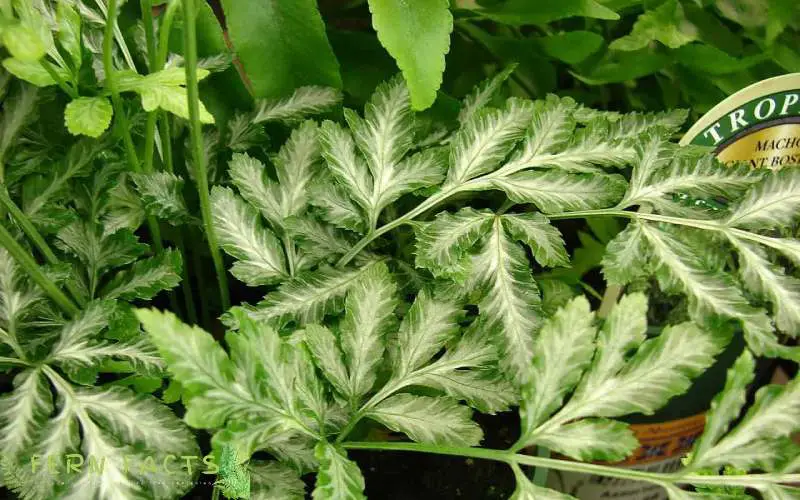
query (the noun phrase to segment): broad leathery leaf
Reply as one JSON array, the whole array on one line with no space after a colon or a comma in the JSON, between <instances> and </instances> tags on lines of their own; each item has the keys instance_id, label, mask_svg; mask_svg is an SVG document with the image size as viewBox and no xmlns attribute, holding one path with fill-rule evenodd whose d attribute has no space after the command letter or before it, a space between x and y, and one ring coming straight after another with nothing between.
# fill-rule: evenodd
<instances>
[{"instance_id":1,"label":"broad leathery leaf","mask_svg":"<svg viewBox=\"0 0 800 500\"><path fill-rule=\"evenodd\" d=\"M528 260L522 247L508 237L502 227L500 218L496 216L482 249L473 257L472 266L473 272L465 286L469 288L480 286L485 294L479 305L480 315L487 319L486 327L492 332L492 339L498 344L500 355L500 364L507 376L520 387L530 380L534 333L538 330L540 299L539 291L533 278Z\"/></svg>"},{"instance_id":2,"label":"broad leathery leaf","mask_svg":"<svg viewBox=\"0 0 800 500\"><path fill-rule=\"evenodd\" d=\"M337 269L325 267L313 272L304 273L282 283L278 290L269 294L249 313L254 318L272 321L283 322L293 320L301 324L320 322L326 314L333 312L339 312L344 303L343 299L348 290L364 275L368 273L376 263L372 262L363 265L355 269Z\"/></svg>"},{"instance_id":3,"label":"broad leathery leaf","mask_svg":"<svg viewBox=\"0 0 800 500\"><path fill-rule=\"evenodd\" d=\"M560 426L556 428L537 435L535 440L532 444L545 447L574 459L582 461L593 461L600 460L608 462L615 462L625 459L640 446L633 432L626 423L605 419L584 419Z\"/></svg>"},{"instance_id":4,"label":"broad leathery leaf","mask_svg":"<svg viewBox=\"0 0 800 500\"><path fill-rule=\"evenodd\" d=\"M510 76L516 68L517 63L509 65L504 69L493 76L485 80L475 87L463 100L462 106L458 116L458 121L462 126L471 121L475 114L489 105L498 92L500 88Z\"/></svg>"},{"instance_id":5,"label":"broad leathery leaf","mask_svg":"<svg viewBox=\"0 0 800 500\"><path fill-rule=\"evenodd\" d=\"M183 266L181 253L172 249L168 249L153 257L137 261L130 269L118 273L103 289L100 294L102 297L111 299L120 298L126 300L145 299L149 300L161 291L173 288L178 285L181 279Z\"/></svg>"},{"instance_id":6,"label":"broad leathery leaf","mask_svg":"<svg viewBox=\"0 0 800 500\"><path fill-rule=\"evenodd\" d=\"M311 324L305 327L304 341L315 360L315 363L332 386L342 395L348 395L349 377L348 370L343 360L343 355L337 338L327 327Z\"/></svg>"},{"instance_id":7,"label":"broad leathery leaf","mask_svg":"<svg viewBox=\"0 0 800 500\"><path fill-rule=\"evenodd\" d=\"M729 464L742 468L761 468L773 470L788 458L778 442L792 435L797 430L800 419L800 379L796 378L784 386L768 385L758 390L754 403L747 412L741 422L714 446L707 450L701 458L704 465Z\"/></svg>"},{"instance_id":8,"label":"broad leathery leaf","mask_svg":"<svg viewBox=\"0 0 800 500\"><path fill-rule=\"evenodd\" d=\"M320 464L315 487L312 494L313 500L365 500L364 490L365 486L364 478L357 464L347 458L344 450L332 444L321 441L316 446L315 455Z\"/></svg>"},{"instance_id":9,"label":"broad leathery leaf","mask_svg":"<svg viewBox=\"0 0 800 500\"><path fill-rule=\"evenodd\" d=\"M537 40L543 51L549 56L560 60L569 64L576 64L584 60L599 49L602 45L604 40L601 36L593 32L587 31L569 31L543 37Z\"/></svg>"},{"instance_id":10,"label":"broad leathery leaf","mask_svg":"<svg viewBox=\"0 0 800 500\"><path fill-rule=\"evenodd\" d=\"M546 24L561 19L577 16L599 19L614 20L619 19L618 15L600 2L593 0L566 0L559 2L538 3L534 4L525 0L510 0L505 2L487 7L483 7L477 10L478 13L493 20L506 24L518 25L537 24Z\"/></svg>"},{"instance_id":11,"label":"broad leathery leaf","mask_svg":"<svg viewBox=\"0 0 800 500\"><path fill-rule=\"evenodd\" d=\"M703 434L698 438L690 456L690 464L703 467L705 462L705 454L724 436L732 422L738 418L746 402L748 386L754 378L755 360L749 350L745 349L731 368L728 369L725 386L722 391L715 396L711 403L711 407L706 416L706 424Z\"/></svg>"},{"instance_id":12,"label":"broad leathery leaf","mask_svg":"<svg viewBox=\"0 0 800 500\"><path fill-rule=\"evenodd\" d=\"M398 394L385 399L367 412L368 417L381 423L394 431L404 433L416 442L454 446L474 446L479 444L482 438L482 430L471 418L471 410L448 397L417 396L409 394Z\"/></svg>"},{"instance_id":13,"label":"broad leathery leaf","mask_svg":"<svg viewBox=\"0 0 800 500\"><path fill-rule=\"evenodd\" d=\"M698 34L695 26L685 18L682 5L676 0L669 0L652 10L647 11L639 16L630 34L611 43L610 48L614 50L634 51L644 48L651 42L656 40L670 48L677 48L696 39Z\"/></svg>"},{"instance_id":14,"label":"broad leathery leaf","mask_svg":"<svg viewBox=\"0 0 800 500\"><path fill-rule=\"evenodd\" d=\"M371 389L377 377L377 367L383 357L386 343L386 335L396 324L396 318L393 311L397 305L396 286L385 263L377 263L362 275L350 286L345 303L345 315L340 326L340 339L345 361L348 367L349 377L347 397L352 401L357 401Z\"/></svg>"},{"instance_id":15,"label":"broad leathery leaf","mask_svg":"<svg viewBox=\"0 0 800 500\"><path fill-rule=\"evenodd\" d=\"M738 252L741 278L749 290L758 294L765 299L771 302L777 328L792 336L796 336L800 330L800 281L793 276L787 275L782 267L770 261L768 255L761 247L737 237L729 233L728 237Z\"/></svg>"},{"instance_id":16,"label":"broad leathery leaf","mask_svg":"<svg viewBox=\"0 0 800 500\"><path fill-rule=\"evenodd\" d=\"M610 312L602 327L596 342L596 352L590 368L581 381L574 395L579 398L596 392L598 386L611 377L615 376L624 366L626 362L626 356L633 350L639 347L646 338L647 324L647 297L643 294L638 292L623 296Z\"/></svg>"},{"instance_id":17,"label":"broad leathery leaf","mask_svg":"<svg viewBox=\"0 0 800 500\"><path fill-rule=\"evenodd\" d=\"M190 393L204 393L212 389L229 387L233 380L234 368L226 353L210 334L198 327L184 324L172 313L158 311L154 309L139 309L135 312L143 327L167 364L170 372Z\"/></svg>"},{"instance_id":18,"label":"broad leathery leaf","mask_svg":"<svg viewBox=\"0 0 800 500\"><path fill-rule=\"evenodd\" d=\"M622 176L616 175L568 173L553 169L542 171L525 171L491 180L491 186L504 191L511 200L519 204L530 203L536 205L544 214L571 211L590 210L611 207L621 199L628 184Z\"/></svg>"},{"instance_id":19,"label":"broad leathery leaf","mask_svg":"<svg viewBox=\"0 0 800 500\"><path fill-rule=\"evenodd\" d=\"M526 244L531 250L536 261L541 265L547 267L568 266L569 260L561 234L549 221L544 215L534 212L526 213L501 215L502 223L509 235Z\"/></svg>"},{"instance_id":20,"label":"broad leathery leaf","mask_svg":"<svg viewBox=\"0 0 800 500\"><path fill-rule=\"evenodd\" d=\"M401 322L397 336L398 354L394 364L393 371L395 378L402 378L430 361L433 356L440 351L442 347L456 335L459 329L458 321L463 311L454 303L435 297L430 290L422 290Z\"/></svg>"},{"instance_id":21,"label":"broad leathery leaf","mask_svg":"<svg viewBox=\"0 0 800 500\"><path fill-rule=\"evenodd\" d=\"M253 460L248 465L251 482L251 491L250 500L303 500L305 496L305 485L295 470L278 462Z\"/></svg>"},{"instance_id":22,"label":"broad leathery leaf","mask_svg":"<svg viewBox=\"0 0 800 500\"><path fill-rule=\"evenodd\" d=\"M236 54L243 67L253 95L258 98L278 98L286 96L299 87L310 85L317 85L341 88L342 84L338 64L326 36L324 24L315 2L308 0L301 0L290 2L269 2L245 3L233 0L223 0L222 5L225 16L227 31Z\"/></svg>"},{"instance_id":23,"label":"broad leathery leaf","mask_svg":"<svg viewBox=\"0 0 800 500\"><path fill-rule=\"evenodd\" d=\"M151 173L134 173L130 174L141 197L141 201L146 211L155 216L174 225L184 223L192 220L182 194L184 180L180 177L168 172L155 172Z\"/></svg>"},{"instance_id":24,"label":"broad leathery leaf","mask_svg":"<svg viewBox=\"0 0 800 500\"><path fill-rule=\"evenodd\" d=\"M730 227L739 227L749 229L757 229L781 227L787 227L795 220L800 209L800 173L793 169L785 169L768 176L760 183L753 186L732 211L725 223Z\"/></svg>"},{"instance_id":25,"label":"broad leathery leaf","mask_svg":"<svg viewBox=\"0 0 800 500\"><path fill-rule=\"evenodd\" d=\"M369 6L372 16L372 23L377 33L379 40L396 61L404 76L409 88L413 110L422 110L431 106L436 98L436 93L442 82L442 77L445 67L445 58L450 46L450 34L453 29L453 17L449 10L449 2L445 0L369 0Z\"/></svg>"},{"instance_id":26,"label":"broad leathery leaf","mask_svg":"<svg viewBox=\"0 0 800 500\"><path fill-rule=\"evenodd\" d=\"M64 113L65 124L69 132L74 135L84 135L95 138L99 137L108 127L110 124L113 113L113 109L108 99L104 97L80 97L70 102L66 107Z\"/></svg>"},{"instance_id":27,"label":"broad leathery leaf","mask_svg":"<svg viewBox=\"0 0 800 500\"><path fill-rule=\"evenodd\" d=\"M499 167L501 163L521 138L534 113L534 106L528 101L517 99L508 99L505 109L486 109L479 112L456 133L451 146L450 165L445 186L460 185L473 178L492 171Z\"/></svg>"},{"instance_id":28,"label":"broad leathery leaf","mask_svg":"<svg viewBox=\"0 0 800 500\"><path fill-rule=\"evenodd\" d=\"M488 211L477 211L469 207L465 207L454 214L447 212L440 212L432 222L419 224L414 227L416 236L416 258L415 263L417 267L427 269L436 277L465 277L469 272L470 266L469 253L473 247L489 230L492 224L493 214Z\"/></svg>"},{"instance_id":29,"label":"broad leathery leaf","mask_svg":"<svg viewBox=\"0 0 800 500\"><path fill-rule=\"evenodd\" d=\"M615 417L637 412L650 415L663 406L673 397L683 393L690 387L692 379L707 369L714 362L714 358L726 347L730 340L730 333L702 329L694 323L687 322L677 325L668 326L656 337L645 341L619 372L594 385L597 389L590 394L586 392L579 397L572 397L558 415L560 422L585 417Z\"/></svg>"},{"instance_id":30,"label":"broad leathery leaf","mask_svg":"<svg viewBox=\"0 0 800 500\"><path fill-rule=\"evenodd\" d=\"M597 332L593 324L594 317L586 297L580 296L571 300L553 316L545 321L537 336L533 349L532 364L530 380L523 388L523 396L521 409L523 436L526 437L562 405L564 397L573 390L585 369L591 361L594 353L594 340Z\"/></svg>"},{"instance_id":31,"label":"broad leathery leaf","mask_svg":"<svg viewBox=\"0 0 800 500\"><path fill-rule=\"evenodd\" d=\"M5 454L12 455L22 452L34 442L37 433L53 410L52 394L40 369L24 370L14 378L14 388L0 399L0 444Z\"/></svg>"},{"instance_id":32,"label":"broad leathery leaf","mask_svg":"<svg viewBox=\"0 0 800 500\"><path fill-rule=\"evenodd\" d=\"M222 247L227 253L238 259L231 270L232 274L249 285L254 286L274 283L288 277L283 249L279 240L270 230L264 227L257 211L227 188L216 186L211 191L211 199L214 225Z\"/></svg>"},{"instance_id":33,"label":"broad leathery leaf","mask_svg":"<svg viewBox=\"0 0 800 500\"><path fill-rule=\"evenodd\" d=\"M649 266L648 246L642 231L641 223L632 220L627 227L609 242L602 260L602 272L608 284L622 286L648 274Z\"/></svg>"},{"instance_id":34,"label":"broad leathery leaf","mask_svg":"<svg viewBox=\"0 0 800 500\"><path fill-rule=\"evenodd\" d=\"M573 496L547 488L536 485L521 471L520 467L515 465L513 469L516 481L516 488L509 500L577 500Z\"/></svg>"},{"instance_id":35,"label":"broad leathery leaf","mask_svg":"<svg viewBox=\"0 0 800 500\"><path fill-rule=\"evenodd\" d=\"M315 86L305 86L296 89L290 96L282 98L257 100L256 110L251 123L275 121L291 122L302 119L309 115L319 114L324 112L338 104L342 97L340 92L334 88Z\"/></svg>"}]
</instances>

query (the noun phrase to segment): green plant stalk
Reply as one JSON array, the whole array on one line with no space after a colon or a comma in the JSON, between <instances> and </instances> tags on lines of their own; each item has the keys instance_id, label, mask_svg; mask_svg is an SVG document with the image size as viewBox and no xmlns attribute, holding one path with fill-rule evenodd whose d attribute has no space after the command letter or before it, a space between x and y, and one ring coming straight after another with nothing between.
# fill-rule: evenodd
<instances>
[{"instance_id":1,"label":"green plant stalk","mask_svg":"<svg viewBox=\"0 0 800 500\"><path fill-rule=\"evenodd\" d=\"M73 99L77 99L79 96L76 90L67 84L58 74L52 66L50 62L45 59L40 60L40 64L55 81L58 86L67 94Z\"/></svg>"},{"instance_id":2,"label":"green plant stalk","mask_svg":"<svg viewBox=\"0 0 800 500\"><path fill-rule=\"evenodd\" d=\"M29 254L14 238L4 226L0 225L0 243L16 261L29 275L37 285L41 287L60 308L69 315L74 316L80 311L67 296L47 277L38 264Z\"/></svg>"},{"instance_id":3,"label":"green plant stalk","mask_svg":"<svg viewBox=\"0 0 800 500\"><path fill-rule=\"evenodd\" d=\"M660 485L679 484L755 487L767 483L794 483L800 481L800 474L755 474L718 476L681 473L666 473L648 472L610 466L518 454L503 450L447 446L405 442L345 442L341 445L346 449L385 451L405 451L482 459L542 468L603 476L652 483Z\"/></svg>"},{"instance_id":4,"label":"green plant stalk","mask_svg":"<svg viewBox=\"0 0 800 500\"><path fill-rule=\"evenodd\" d=\"M197 310L195 304L188 271L189 263L186 257L186 252L184 240L184 227L176 227L174 242L182 258L183 266L182 272L181 287L188 318L190 322L197 324ZM164 149L164 169L170 173L174 173L172 153L172 144L170 135L170 122L169 115L164 112L159 112L161 125L159 128L159 132Z\"/></svg>"},{"instance_id":5,"label":"green plant stalk","mask_svg":"<svg viewBox=\"0 0 800 500\"><path fill-rule=\"evenodd\" d=\"M195 178L199 195L202 217L205 228L212 259L217 275L222 308L228 310L230 303L226 272L224 264L213 225L205 158L202 143L201 125L199 119L199 94L196 68L197 64L196 29L195 20L195 5L194 0L183 0L184 26L184 52L186 76L186 85L190 118L189 122Z\"/></svg>"},{"instance_id":6,"label":"green plant stalk","mask_svg":"<svg viewBox=\"0 0 800 500\"><path fill-rule=\"evenodd\" d=\"M116 23L117 0L108 0L107 19L104 32L103 49L103 62L105 74L105 86L111 94L115 120L119 125L123 138L127 158L131 171L140 173L142 169L130 131L129 125L122 104L121 98L116 87L115 74L113 63L113 52L114 30ZM148 215L148 225L156 251L163 250L160 228L156 219Z\"/></svg>"},{"instance_id":7,"label":"green plant stalk","mask_svg":"<svg viewBox=\"0 0 800 500\"><path fill-rule=\"evenodd\" d=\"M16 221L26 235L34 244L48 263L52 265L59 265L61 262L55 254L42 236L30 220L10 197L4 185L0 187L0 204ZM83 305L81 295L75 286L67 280L66 286L73 298L77 301L79 305Z\"/></svg>"}]
</instances>

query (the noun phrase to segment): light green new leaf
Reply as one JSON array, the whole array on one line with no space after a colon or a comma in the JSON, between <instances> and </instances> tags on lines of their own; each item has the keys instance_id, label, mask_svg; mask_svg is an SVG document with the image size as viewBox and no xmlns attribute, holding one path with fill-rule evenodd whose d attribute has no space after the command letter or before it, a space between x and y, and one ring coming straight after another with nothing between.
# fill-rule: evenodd
<instances>
[{"instance_id":1,"label":"light green new leaf","mask_svg":"<svg viewBox=\"0 0 800 500\"><path fill-rule=\"evenodd\" d=\"M396 61L404 76L410 90L412 107L416 110L423 110L432 105L442 81L442 77L445 67L445 58L450 46L450 34L453 29L453 18L449 10L449 2L445 0L369 0L369 7L372 14L372 22L381 43Z\"/></svg>"},{"instance_id":2,"label":"light green new leaf","mask_svg":"<svg viewBox=\"0 0 800 500\"><path fill-rule=\"evenodd\" d=\"M113 109L108 99L104 97L81 97L70 102L66 107L64 112L65 124L69 132L74 135L84 135L95 138L99 137L108 127L110 124L113 113Z\"/></svg>"},{"instance_id":3,"label":"light green new leaf","mask_svg":"<svg viewBox=\"0 0 800 500\"><path fill-rule=\"evenodd\" d=\"M440 212L432 222L415 226L417 248L415 262L417 267L428 269L435 277L465 277L468 273L470 268L469 253L472 248L487 232L491 226L494 215L488 211L477 211L469 207L465 207L454 214L447 212Z\"/></svg>"},{"instance_id":4,"label":"light green new leaf","mask_svg":"<svg viewBox=\"0 0 800 500\"><path fill-rule=\"evenodd\" d=\"M521 386L530 380L534 335L539 325L540 296L523 248L516 243L504 232L499 216L494 222L482 249L473 259L472 266L473 273L465 287L469 289L477 285L484 290L485 296L478 305L481 315L487 319L486 327L492 332L492 339L498 343L500 363L505 372L514 383Z\"/></svg>"},{"instance_id":5,"label":"light green new leaf","mask_svg":"<svg viewBox=\"0 0 800 500\"><path fill-rule=\"evenodd\" d=\"M143 76L137 74L129 70L119 72L117 76L117 85L120 92L133 91L140 95L144 110L149 112L159 108L163 109L185 119L189 119L188 103L185 85L186 83L185 69L180 67L171 67ZM214 123L214 118L205 107L202 102L199 102L199 115L201 123ZM201 80L209 75L208 71L201 68L197 70L197 79Z\"/></svg>"},{"instance_id":6,"label":"light green new leaf","mask_svg":"<svg viewBox=\"0 0 800 500\"><path fill-rule=\"evenodd\" d=\"M134 173L130 174L141 197L145 210L155 216L174 225L178 225L192 220L182 194L184 180L180 177L168 172L155 172L153 173Z\"/></svg>"},{"instance_id":7,"label":"light green new leaf","mask_svg":"<svg viewBox=\"0 0 800 500\"><path fill-rule=\"evenodd\" d=\"M504 109L486 109L478 113L458 131L453 140L450 156L450 165L445 186L459 185L473 178L496 169L521 138L533 115L534 109L530 102L518 99L510 99Z\"/></svg>"},{"instance_id":8,"label":"light green new leaf","mask_svg":"<svg viewBox=\"0 0 800 500\"><path fill-rule=\"evenodd\" d=\"M409 394L398 394L388 398L369 410L367 416L395 431L404 433L416 442L455 446L474 446L479 444L482 438L482 431L479 425L471 420L471 410L448 397L417 396Z\"/></svg>"},{"instance_id":9,"label":"light green new leaf","mask_svg":"<svg viewBox=\"0 0 800 500\"><path fill-rule=\"evenodd\" d=\"M341 93L334 88L314 86L304 86L294 90L290 96L283 98L258 100L256 104L256 111L252 119L252 123L258 123L272 121L279 121L290 122L298 120L310 115L322 113L341 102Z\"/></svg>"},{"instance_id":10,"label":"light green new leaf","mask_svg":"<svg viewBox=\"0 0 800 500\"><path fill-rule=\"evenodd\" d=\"M246 203L228 188L216 186L212 189L211 197L214 225L222 247L228 253L239 260L232 266L231 273L239 279L251 286L270 284L288 277L281 243L271 231L264 227L256 210Z\"/></svg>"},{"instance_id":11,"label":"light green new leaf","mask_svg":"<svg viewBox=\"0 0 800 500\"><path fill-rule=\"evenodd\" d=\"M698 36L698 30L691 22L684 17L684 12L681 3L676 0L669 0L652 10L647 11L638 18L630 34L611 43L610 48L615 50L634 51L644 48L651 42L656 40L670 48L677 48L685 44L696 40Z\"/></svg>"},{"instance_id":12,"label":"light green new leaf","mask_svg":"<svg viewBox=\"0 0 800 500\"><path fill-rule=\"evenodd\" d=\"M561 234L549 221L544 215L534 212L517 214L508 214L501 216L503 226L512 237L526 244L531 250L535 259L540 265L548 267L566 266L570 263Z\"/></svg>"},{"instance_id":13,"label":"light green new leaf","mask_svg":"<svg viewBox=\"0 0 800 500\"><path fill-rule=\"evenodd\" d=\"M739 227L749 229L758 229L790 226L800 212L800 173L795 169L785 169L768 176L760 183L753 186L734 209L726 221L727 226Z\"/></svg>"},{"instance_id":14,"label":"light green new leaf","mask_svg":"<svg viewBox=\"0 0 800 500\"><path fill-rule=\"evenodd\" d=\"M585 297L580 296L573 299L546 321L539 332L533 348L532 364L530 380L523 389L523 398L520 411L522 419L523 437L526 437L562 405L564 397L573 390L580 379L581 375L590 362L594 353L594 341L596 330L593 325L594 316Z\"/></svg>"},{"instance_id":15,"label":"light green new leaf","mask_svg":"<svg viewBox=\"0 0 800 500\"><path fill-rule=\"evenodd\" d=\"M485 80L474 88L463 100L462 106L458 116L458 121L462 126L471 121L475 114L489 105L503 84L510 76L516 68L518 64L511 64L495 75Z\"/></svg>"},{"instance_id":16,"label":"light green new leaf","mask_svg":"<svg viewBox=\"0 0 800 500\"><path fill-rule=\"evenodd\" d=\"M313 272L302 274L282 283L278 290L269 294L250 314L253 318L281 322L293 320L301 324L320 322L326 314L333 312L339 312L344 303L343 298L347 292L361 277L370 272L375 263L368 263L356 269L337 269L325 267Z\"/></svg>"},{"instance_id":17,"label":"light green new leaf","mask_svg":"<svg viewBox=\"0 0 800 500\"><path fill-rule=\"evenodd\" d=\"M724 435L733 421L737 419L746 402L748 385L752 382L754 375L755 361L750 351L745 349L734 364L728 371L724 389L712 399L710 411L706 414L706 425L703 433L697 441L690 456L692 465L705 466L705 455Z\"/></svg>"},{"instance_id":18,"label":"light green new leaf","mask_svg":"<svg viewBox=\"0 0 800 500\"><path fill-rule=\"evenodd\" d=\"M343 449L322 441L316 446L315 455L320 464L317 476L317 481L312 496L314 500L366 500L364 493L365 484L363 476L357 464L347 458Z\"/></svg>"},{"instance_id":19,"label":"light green new leaf","mask_svg":"<svg viewBox=\"0 0 800 500\"><path fill-rule=\"evenodd\" d=\"M104 288L99 295L105 298L112 299L121 298L125 300L150 299L163 290L171 289L178 285L181 279L183 265L181 255L177 250L168 249L154 257L138 261L128 270L119 272Z\"/></svg>"},{"instance_id":20,"label":"light green new leaf","mask_svg":"<svg viewBox=\"0 0 800 500\"><path fill-rule=\"evenodd\" d=\"M568 173L554 169L543 171L525 171L491 180L491 186L504 191L512 201L522 204L531 203L536 205L544 214L605 208L612 206L621 199L627 186L624 177L616 175Z\"/></svg>"},{"instance_id":21,"label":"light green new leaf","mask_svg":"<svg viewBox=\"0 0 800 500\"><path fill-rule=\"evenodd\" d=\"M537 435L534 444L538 446L543 446L574 459L584 461L593 461L600 460L608 462L615 462L625 459L639 447L639 443L627 424L613 420L603 419L585 419L563 425L551 430Z\"/></svg>"},{"instance_id":22,"label":"light green new leaf","mask_svg":"<svg viewBox=\"0 0 800 500\"><path fill-rule=\"evenodd\" d=\"M19 79L24 80L38 87L44 87L56 85L56 81L50 73L38 62L30 62L15 58L5 58L2 62L4 68ZM70 77L69 71L59 66L53 66L54 72L64 81L68 81Z\"/></svg>"},{"instance_id":23,"label":"light green new leaf","mask_svg":"<svg viewBox=\"0 0 800 500\"><path fill-rule=\"evenodd\" d=\"M340 325L341 332L340 337L342 349L349 374L349 378L347 395L351 401L357 401L371 389L377 377L377 368L383 357L386 343L385 336L397 322L393 312L397 304L396 287L385 264L378 263L365 272L348 290L345 306L345 316Z\"/></svg>"},{"instance_id":24,"label":"light green new leaf","mask_svg":"<svg viewBox=\"0 0 800 500\"><path fill-rule=\"evenodd\" d=\"M431 360L434 355L439 352L444 345L456 335L459 329L458 319L463 310L455 304L436 297L429 290L422 290L401 322L397 336L398 352L393 369L394 377L401 379Z\"/></svg>"}]
</instances>

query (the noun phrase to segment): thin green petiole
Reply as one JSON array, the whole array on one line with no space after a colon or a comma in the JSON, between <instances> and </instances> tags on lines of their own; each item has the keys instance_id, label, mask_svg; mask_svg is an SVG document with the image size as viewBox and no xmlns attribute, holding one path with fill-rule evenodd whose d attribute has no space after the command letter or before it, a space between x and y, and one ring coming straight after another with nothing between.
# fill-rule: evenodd
<instances>
[{"instance_id":1,"label":"thin green petiole","mask_svg":"<svg viewBox=\"0 0 800 500\"><path fill-rule=\"evenodd\" d=\"M201 125L199 118L199 93L196 66L197 68L196 26L195 22L196 16L194 0L183 0L184 26L184 39L186 83L190 119L189 124L191 140L194 172L199 196L202 218L205 228L213 263L217 274L220 297L223 309L228 310L230 303L226 272L212 219L205 155L203 149Z\"/></svg>"},{"instance_id":2,"label":"thin green petiole","mask_svg":"<svg viewBox=\"0 0 800 500\"><path fill-rule=\"evenodd\" d=\"M43 289L48 296L65 312L72 317L80 311L67 296L46 276L37 262L30 256L29 252L20 245L13 237L4 226L0 225L0 243L9 253L15 260L28 274L37 285Z\"/></svg>"},{"instance_id":3,"label":"thin green petiole","mask_svg":"<svg viewBox=\"0 0 800 500\"><path fill-rule=\"evenodd\" d=\"M5 187L0 184L0 203L16 221L25 234L33 243L48 263L52 265L59 265L61 262L55 254L42 236L27 216L10 197ZM73 284L67 281L66 286L69 292L78 303L82 305L82 296Z\"/></svg>"},{"instance_id":4,"label":"thin green petiole","mask_svg":"<svg viewBox=\"0 0 800 500\"><path fill-rule=\"evenodd\" d=\"M53 67L51 63L45 59L40 60L40 64L47 72L60 88L66 93L73 99L77 99L79 96L76 90L66 83Z\"/></svg>"}]
</instances>

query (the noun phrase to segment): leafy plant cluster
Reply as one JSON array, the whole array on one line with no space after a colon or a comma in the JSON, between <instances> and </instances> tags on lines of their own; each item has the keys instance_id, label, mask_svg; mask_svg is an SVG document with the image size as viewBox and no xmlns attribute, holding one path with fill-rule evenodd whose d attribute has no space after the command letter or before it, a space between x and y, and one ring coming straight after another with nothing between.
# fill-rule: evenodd
<instances>
[{"instance_id":1,"label":"leafy plant cluster","mask_svg":"<svg viewBox=\"0 0 800 500\"><path fill-rule=\"evenodd\" d=\"M582 472L660 484L672 498L792 498L798 495L798 447L791 439L800 421L798 381L760 388L747 406L757 356L799 361L800 299L793 267L800 262L800 247L792 234L800 201L800 173L720 166L705 148L679 148L672 140L688 116L685 111L619 113L594 109L584 91L600 81L592 64L609 64L625 75L620 57L665 59L657 80L683 70L680 51L709 51L693 12L744 23L747 42L761 48L751 76L770 69L794 32L792 4L770 3L762 24L756 14L736 18L737 4L721 1L708 11L687 2L651 3L601 57L590 50L583 59L556 55L597 30L606 35L620 28L594 21L641 10L638 2L570 2L535 7L527 2L367 2L378 38L402 71L373 88L337 62L322 17L313 2L223 2L225 33L207 6L191 1L118 5L117 1L20 0L0 3L4 49L0 129L0 377L0 483L22 498L178 498L208 475L220 474L214 491L232 498L304 498L308 482L313 499L365 498L365 479L348 450L400 450L500 461L511 466L517 485L512 498L571 498L529 479L523 467ZM677 474L639 472L596 463L621 461L639 446L624 416L651 415L690 387L740 333L747 343L707 415L706 430ZM581 88L560 97L526 89L525 60L495 72L458 102L439 89L453 27L476 44L492 38L530 43L572 67ZM472 417L518 410L519 438L508 450L480 448L484 431ZM595 311L578 286L595 293L582 274L599 265L607 285L627 289L612 311ZM648 329L652 298L663 295L683 304ZM583 248L571 249L568 221L587 221L597 240L582 233ZM356 2L323 10L330 24L367 8ZM585 31L553 34L552 29L571 30L573 16L584 16ZM361 113L339 102L359 102L367 85L371 93ZM548 447L560 458L527 456L530 447ZM263 99L232 107L241 89ZM681 202L686 197L719 200L717 208ZM405 438L376 440L376 426ZM633 91L619 109L640 107ZM221 313L226 333L211 316Z\"/></svg>"}]
</instances>

